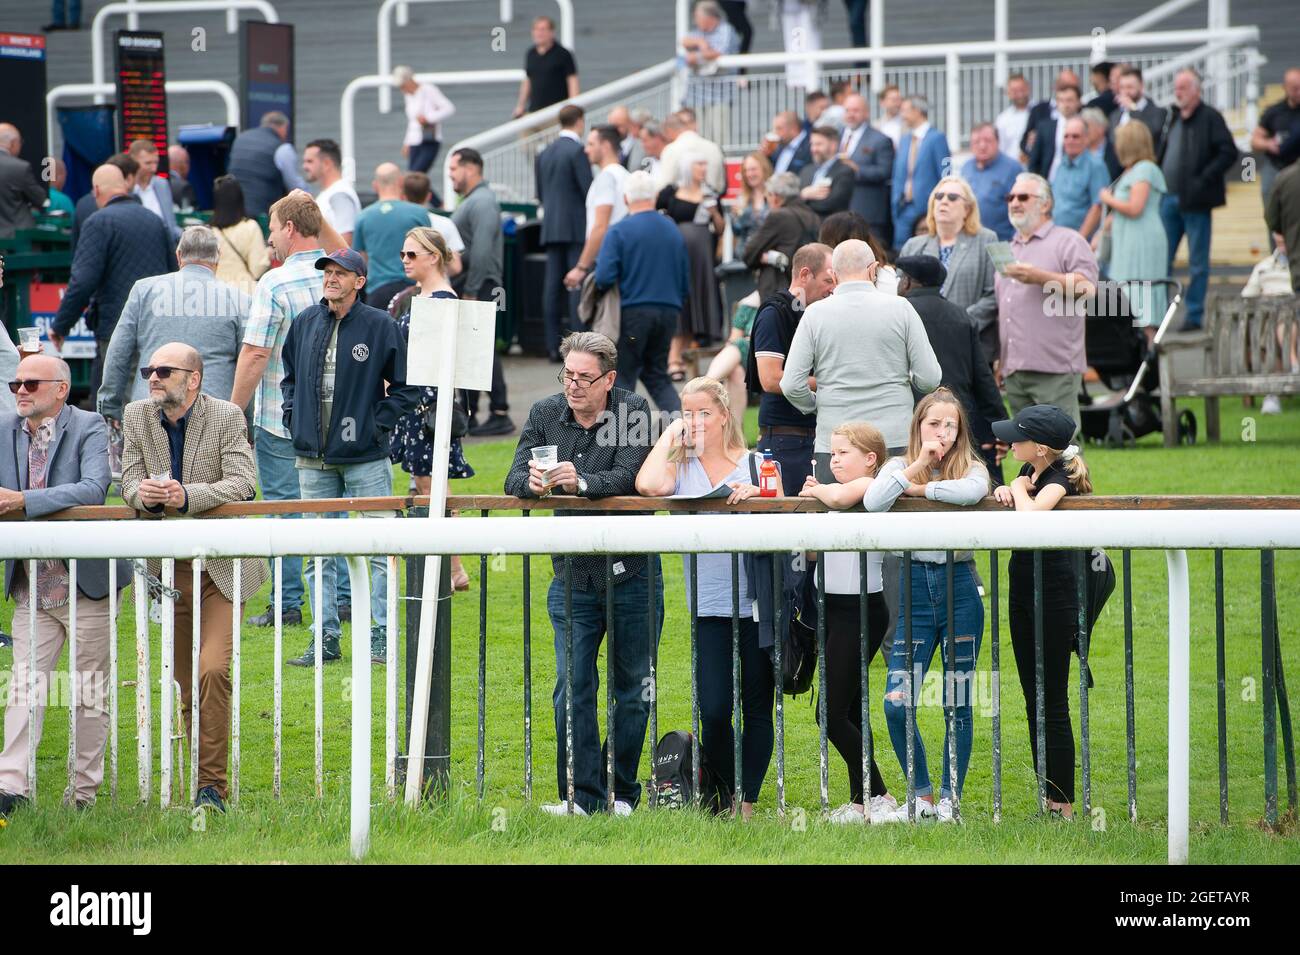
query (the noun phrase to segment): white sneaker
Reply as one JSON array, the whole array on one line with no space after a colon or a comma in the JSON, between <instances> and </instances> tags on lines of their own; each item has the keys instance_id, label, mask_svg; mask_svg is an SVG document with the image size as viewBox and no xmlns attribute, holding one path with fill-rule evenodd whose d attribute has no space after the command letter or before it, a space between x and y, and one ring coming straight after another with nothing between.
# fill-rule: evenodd
<instances>
[{"instance_id":1,"label":"white sneaker","mask_svg":"<svg viewBox=\"0 0 1300 955\"><path fill-rule=\"evenodd\" d=\"M935 810L938 822L950 823L955 821L953 804L950 798L945 797L940 799Z\"/></svg>"},{"instance_id":2,"label":"white sneaker","mask_svg":"<svg viewBox=\"0 0 1300 955\"><path fill-rule=\"evenodd\" d=\"M627 817L633 815L633 807L629 802L622 800L616 800L614 804L614 815L617 817Z\"/></svg>"},{"instance_id":3,"label":"white sneaker","mask_svg":"<svg viewBox=\"0 0 1300 955\"><path fill-rule=\"evenodd\" d=\"M937 817L937 811L933 804L923 799L917 798L915 802L915 822L934 821ZM892 815L883 821L898 822L909 822L907 806L905 801L900 803Z\"/></svg>"},{"instance_id":4,"label":"white sneaker","mask_svg":"<svg viewBox=\"0 0 1300 955\"><path fill-rule=\"evenodd\" d=\"M1274 394L1269 394L1264 397L1261 408L1261 413L1267 415L1278 415L1282 413L1282 407L1279 396Z\"/></svg>"},{"instance_id":5,"label":"white sneaker","mask_svg":"<svg viewBox=\"0 0 1300 955\"><path fill-rule=\"evenodd\" d=\"M542 811L548 814L556 816L567 816L571 814L568 811L568 801L552 804L544 804L540 807ZM588 814L581 806L575 803L573 807L573 816L587 816Z\"/></svg>"},{"instance_id":6,"label":"white sneaker","mask_svg":"<svg viewBox=\"0 0 1300 955\"><path fill-rule=\"evenodd\" d=\"M891 795L885 794L878 796L872 797L870 801L870 823L877 824L893 821L889 818L895 813L898 807L898 801Z\"/></svg>"},{"instance_id":7,"label":"white sneaker","mask_svg":"<svg viewBox=\"0 0 1300 955\"><path fill-rule=\"evenodd\" d=\"M840 806L829 814L827 821L834 824L846 825L866 824L866 818L861 807L855 804L849 803Z\"/></svg>"}]
</instances>

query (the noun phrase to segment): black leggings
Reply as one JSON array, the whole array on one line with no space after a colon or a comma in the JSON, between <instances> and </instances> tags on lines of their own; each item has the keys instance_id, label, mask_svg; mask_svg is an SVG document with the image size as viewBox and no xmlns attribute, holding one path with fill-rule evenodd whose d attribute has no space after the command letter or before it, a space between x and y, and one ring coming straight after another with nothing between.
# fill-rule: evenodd
<instances>
[{"instance_id":1,"label":"black leggings","mask_svg":"<svg viewBox=\"0 0 1300 955\"><path fill-rule=\"evenodd\" d=\"M863 804L862 766L863 754L860 623L860 598L855 595L826 594L826 633L825 656L827 735L847 766L851 803ZM890 619L882 592L868 594L868 664L878 653ZM873 757L870 766L871 796L883 795L888 791Z\"/></svg>"},{"instance_id":2,"label":"black leggings","mask_svg":"<svg viewBox=\"0 0 1300 955\"><path fill-rule=\"evenodd\" d=\"M1042 575L1043 585L1043 635L1047 797L1053 801L1070 803L1074 801L1074 773L1075 749L1069 704L1070 659L1078 629L1078 606L1076 577L1072 564L1074 556L1044 551ZM1034 644L1033 560L1032 552L1012 552L1009 566L1010 586L1010 634L1019 677L1025 699L1033 767L1037 774L1036 671Z\"/></svg>"},{"instance_id":3,"label":"black leggings","mask_svg":"<svg viewBox=\"0 0 1300 955\"><path fill-rule=\"evenodd\" d=\"M702 617L698 617L698 683L700 718L700 745L710 766L727 784L730 790L735 790L733 715L732 622L730 617ZM743 616L739 621L741 674L743 802L756 802L772 756L774 740L773 713L775 683L772 659L758 644L758 623Z\"/></svg>"}]
</instances>

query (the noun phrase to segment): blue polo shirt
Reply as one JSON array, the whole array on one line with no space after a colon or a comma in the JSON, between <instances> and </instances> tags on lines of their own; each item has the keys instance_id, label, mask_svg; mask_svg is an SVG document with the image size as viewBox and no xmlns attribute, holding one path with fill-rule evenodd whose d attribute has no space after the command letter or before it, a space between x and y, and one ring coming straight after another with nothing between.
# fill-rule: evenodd
<instances>
[{"instance_id":1,"label":"blue polo shirt","mask_svg":"<svg viewBox=\"0 0 1300 955\"><path fill-rule=\"evenodd\" d=\"M406 235L411 229L430 226L429 211L423 207L403 200L381 200L364 209L357 218L354 228L352 247L356 250L366 252L368 256L367 292L385 284L405 279L400 254Z\"/></svg>"},{"instance_id":2,"label":"blue polo shirt","mask_svg":"<svg viewBox=\"0 0 1300 955\"><path fill-rule=\"evenodd\" d=\"M972 158L962 167L961 176L971 187L979 206L981 224L993 231L1001 241L1009 241L1016 232L1008 219L1008 208L1005 197L1011 190L1018 175L1024 171L1020 162L1000 152L983 170L979 168L976 160Z\"/></svg>"},{"instance_id":3,"label":"blue polo shirt","mask_svg":"<svg viewBox=\"0 0 1300 955\"><path fill-rule=\"evenodd\" d=\"M1099 192L1109 184L1109 175L1102 161L1093 154L1085 150L1078 158L1071 159L1063 153L1051 183L1054 200L1052 218L1056 224L1078 231L1081 227L1092 205L1099 203Z\"/></svg>"}]
</instances>

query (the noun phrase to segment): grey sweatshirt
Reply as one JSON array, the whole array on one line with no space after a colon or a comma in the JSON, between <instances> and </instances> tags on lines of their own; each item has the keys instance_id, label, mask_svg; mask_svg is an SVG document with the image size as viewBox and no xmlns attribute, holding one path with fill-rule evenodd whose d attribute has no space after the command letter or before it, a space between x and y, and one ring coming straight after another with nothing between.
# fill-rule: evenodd
<instances>
[{"instance_id":1,"label":"grey sweatshirt","mask_svg":"<svg viewBox=\"0 0 1300 955\"><path fill-rule=\"evenodd\" d=\"M828 453L833 429L846 421L869 421L881 431L888 448L905 447L914 404L912 387L927 393L940 385L942 372L920 318L908 300L880 292L868 281L841 282L832 295L810 306L799 323L785 362L781 388L788 401L801 412L817 414L815 451ZM816 376L817 392L808 389L808 375Z\"/></svg>"},{"instance_id":2,"label":"grey sweatshirt","mask_svg":"<svg viewBox=\"0 0 1300 955\"><path fill-rule=\"evenodd\" d=\"M989 492L989 474L983 463L972 466L963 478L951 480L932 480L926 484L925 497L930 500L959 505L971 505L979 503ZM866 491L863 503L868 512L886 512L911 484L903 473L908 463L901 457L895 457L888 461ZM946 551L911 551L911 559L933 563L945 563ZM972 560L972 551L956 551L953 556L956 562Z\"/></svg>"}]
</instances>

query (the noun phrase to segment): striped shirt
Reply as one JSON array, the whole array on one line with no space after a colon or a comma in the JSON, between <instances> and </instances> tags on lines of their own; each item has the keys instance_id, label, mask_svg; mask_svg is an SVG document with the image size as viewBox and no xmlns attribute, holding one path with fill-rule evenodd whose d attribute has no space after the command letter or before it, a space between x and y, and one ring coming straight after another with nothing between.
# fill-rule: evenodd
<instances>
[{"instance_id":1,"label":"striped shirt","mask_svg":"<svg viewBox=\"0 0 1300 955\"><path fill-rule=\"evenodd\" d=\"M322 248L293 254L279 267L268 271L259 280L253 297L243 342L249 346L272 349L256 395L255 426L281 438L291 437L283 423L281 382L284 376L282 349L291 323L298 314L321 299L323 292L323 273L315 268L316 259L326 254Z\"/></svg>"}]
</instances>

